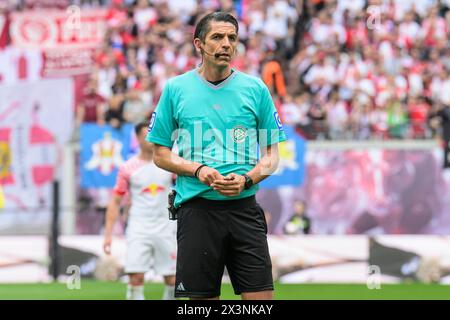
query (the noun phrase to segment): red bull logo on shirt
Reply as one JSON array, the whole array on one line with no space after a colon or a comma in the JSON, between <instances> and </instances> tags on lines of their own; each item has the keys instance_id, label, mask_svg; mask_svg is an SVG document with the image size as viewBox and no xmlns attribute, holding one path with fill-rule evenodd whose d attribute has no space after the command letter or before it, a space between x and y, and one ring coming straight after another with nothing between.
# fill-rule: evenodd
<instances>
[{"instance_id":1,"label":"red bull logo on shirt","mask_svg":"<svg viewBox=\"0 0 450 320\"><path fill-rule=\"evenodd\" d=\"M165 190L166 189L162 186L152 183L153 184L149 184L146 188L142 189L141 193L147 193L154 197L155 196L160 192Z\"/></svg>"}]
</instances>

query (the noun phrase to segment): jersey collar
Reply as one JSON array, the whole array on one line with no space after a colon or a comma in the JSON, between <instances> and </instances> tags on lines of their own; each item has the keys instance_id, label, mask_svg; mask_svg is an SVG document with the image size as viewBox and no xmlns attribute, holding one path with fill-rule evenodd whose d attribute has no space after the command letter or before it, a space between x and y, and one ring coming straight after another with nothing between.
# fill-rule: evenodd
<instances>
[{"instance_id":1,"label":"jersey collar","mask_svg":"<svg viewBox=\"0 0 450 320\"><path fill-rule=\"evenodd\" d=\"M236 77L237 73L237 71L233 68L232 67L232 72L230 76L223 81L217 85L215 85L209 82L205 79L203 78L199 72L199 68L197 67L194 71L197 77L205 84L209 87L213 89L217 90L222 88L227 84L234 78Z\"/></svg>"}]
</instances>

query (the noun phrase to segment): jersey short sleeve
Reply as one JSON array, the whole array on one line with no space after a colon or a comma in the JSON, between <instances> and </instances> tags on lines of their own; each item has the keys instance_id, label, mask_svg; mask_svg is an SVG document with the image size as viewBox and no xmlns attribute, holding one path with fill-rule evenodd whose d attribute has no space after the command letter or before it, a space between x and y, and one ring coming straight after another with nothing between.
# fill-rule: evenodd
<instances>
[{"instance_id":1,"label":"jersey short sleeve","mask_svg":"<svg viewBox=\"0 0 450 320\"><path fill-rule=\"evenodd\" d=\"M261 82L261 87L260 92L261 100L259 106L258 142L262 148L263 147L284 141L286 140L286 136L280 118L276 109L269 91L265 84Z\"/></svg>"},{"instance_id":2,"label":"jersey short sleeve","mask_svg":"<svg viewBox=\"0 0 450 320\"><path fill-rule=\"evenodd\" d=\"M173 117L174 116L170 85L170 82L167 82L164 88L156 108L151 116L147 135L146 140L153 143L171 148L173 144L172 135L177 128L176 123Z\"/></svg>"},{"instance_id":3,"label":"jersey short sleeve","mask_svg":"<svg viewBox=\"0 0 450 320\"><path fill-rule=\"evenodd\" d=\"M119 168L118 174L116 179L116 183L113 190L114 193L121 196L125 195L128 192L129 188L129 176L124 165L121 165Z\"/></svg>"}]
</instances>

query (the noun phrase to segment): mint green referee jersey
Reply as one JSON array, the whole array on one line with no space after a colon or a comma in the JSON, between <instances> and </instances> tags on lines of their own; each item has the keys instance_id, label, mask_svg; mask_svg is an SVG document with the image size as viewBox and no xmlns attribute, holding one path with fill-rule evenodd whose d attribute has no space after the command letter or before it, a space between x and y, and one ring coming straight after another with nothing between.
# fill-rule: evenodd
<instances>
[{"instance_id":1,"label":"mint green referee jersey","mask_svg":"<svg viewBox=\"0 0 450 320\"><path fill-rule=\"evenodd\" d=\"M267 87L260 79L235 70L228 78L216 86L205 80L195 69L167 81L155 111L151 117L147 140L156 144L171 148L176 141L178 149L178 154L185 159L197 162L216 169L224 176L230 173L243 174L251 170L256 164L259 158L259 148L287 140L281 122ZM175 207L196 196L214 200L227 200L243 198L254 195L258 188L257 184L235 197L226 197L201 182L197 178L188 176L178 176L175 188L177 192Z\"/></svg>"}]
</instances>

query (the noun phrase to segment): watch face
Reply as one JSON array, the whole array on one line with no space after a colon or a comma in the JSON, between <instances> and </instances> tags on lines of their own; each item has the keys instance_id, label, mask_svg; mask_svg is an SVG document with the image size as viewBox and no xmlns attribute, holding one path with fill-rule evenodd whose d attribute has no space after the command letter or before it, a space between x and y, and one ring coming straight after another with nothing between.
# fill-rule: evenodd
<instances>
[{"instance_id":1,"label":"watch face","mask_svg":"<svg viewBox=\"0 0 450 320\"><path fill-rule=\"evenodd\" d=\"M250 177L246 175L245 176L245 189L249 189L252 185L252 181Z\"/></svg>"}]
</instances>

